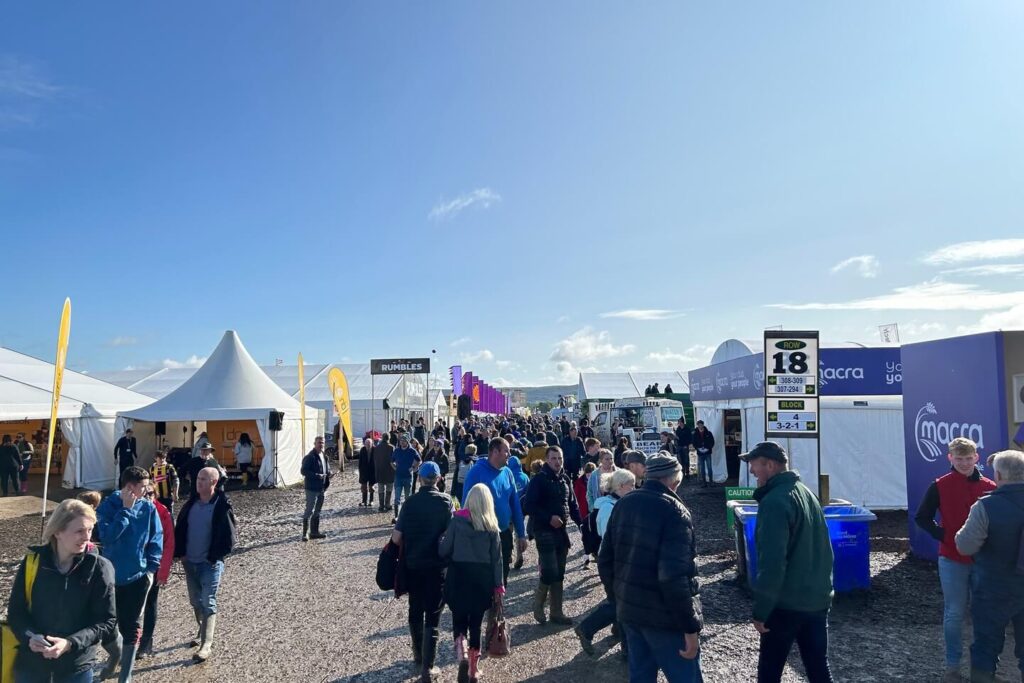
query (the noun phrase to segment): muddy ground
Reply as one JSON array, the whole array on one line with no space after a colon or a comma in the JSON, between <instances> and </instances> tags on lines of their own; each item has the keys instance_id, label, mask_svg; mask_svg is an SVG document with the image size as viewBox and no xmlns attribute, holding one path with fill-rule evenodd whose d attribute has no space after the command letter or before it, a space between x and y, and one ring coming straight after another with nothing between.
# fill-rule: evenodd
<instances>
[{"instance_id":1,"label":"muddy ground","mask_svg":"<svg viewBox=\"0 0 1024 683\"><path fill-rule=\"evenodd\" d=\"M395 601L373 584L377 554L391 531L390 517L358 507L358 488L350 471L329 490L323 523L329 539L304 544L299 541L302 490L230 492L240 526L240 548L229 558L219 597L219 632L212 661L194 666L187 643L195 629L179 567L161 596L161 612L155 641L156 655L139 663L136 680L140 683L168 681L330 681L352 683L390 683L413 680L406 622L407 600ZM906 512L882 512L872 527L872 589L868 595L836 600L831 621L831 663L837 682L938 681L943 671L940 590L934 565L908 557ZM707 683L754 681L758 641L749 621L751 599L735 583L735 550L725 523L723 491L685 482L681 491L696 520L706 627L702 636L703 667ZM484 680L497 683L586 680L591 683L627 680L626 669L607 631L596 637L597 656L582 655L571 628L536 625L530 614L529 596L537 578L536 554L531 547L524 569L512 572L507 599L514 651L510 657L483 662ZM39 537L38 517L0 520L0 594L7 595L25 543ZM581 616L603 597L595 568L582 570L579 539L575 534L566 589L567 613ZM455 681L448 612L444 612L439 662L443 681ZM793 654L784 681L805 681L797 654Z\"/></svg>"}]
</instances>

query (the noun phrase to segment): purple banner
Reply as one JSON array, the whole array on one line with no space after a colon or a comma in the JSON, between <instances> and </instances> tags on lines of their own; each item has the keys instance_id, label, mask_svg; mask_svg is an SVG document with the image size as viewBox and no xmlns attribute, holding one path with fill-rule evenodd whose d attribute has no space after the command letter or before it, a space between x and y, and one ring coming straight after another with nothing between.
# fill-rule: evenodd
<instances>
[{"instance_id":1,"label":"purple banner","mask_svg":"<svg viewBox=\"0 0 1024 683\"><path fill-rule=\"evenodd\" d=\"M991 478L992 473L985 465L986 456L1009 447L1005 391L1002 332L975 335L906 345L902 346L903 404L907 490L911 549L917 555L931 559L937 556L937 542L917 527L912 519L929 485L950 470L948 443L956 437L967 437L977 443L982 471Z\"/></svg>"},{"instance_id":2,"label":"purple banner","mask_svg":"<svg viewBox=\"0 0 1024 683\"><path fill-rule=\"evenodd\" d=\"M463 394L463 373L460 365L450 366L450 374L452 385L452 392L456 397Z\"/></svg>"}]
</instances>

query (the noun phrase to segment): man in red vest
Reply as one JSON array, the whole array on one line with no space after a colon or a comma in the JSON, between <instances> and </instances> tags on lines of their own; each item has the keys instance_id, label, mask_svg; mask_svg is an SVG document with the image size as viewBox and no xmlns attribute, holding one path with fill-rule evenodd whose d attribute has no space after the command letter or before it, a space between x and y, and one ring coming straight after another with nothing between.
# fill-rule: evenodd
<instances>
[{"instance_id":1,"label":"man in red vest","mask_svg":"<svg viewBox=\"0 0 1024 683\"><path fill-rule=\"evenodd\" d=\"M979 457L976 444L970 439L959 437L952 440L949 445L948 458L951 464L951 471L933 482L928 489L915 516L915 523L939 542L938 570L944 599L944 614L943 618L947 671L943 681L961 681L960 664L962 653L962 627L967 611L973 562L971 558L958 553L954 537L964 524L974 503L982 496L996 488L995 482L983 476L977 466ZM941 525L935 522L936 511L941 515Z\"/></svg>"}]
</instances>

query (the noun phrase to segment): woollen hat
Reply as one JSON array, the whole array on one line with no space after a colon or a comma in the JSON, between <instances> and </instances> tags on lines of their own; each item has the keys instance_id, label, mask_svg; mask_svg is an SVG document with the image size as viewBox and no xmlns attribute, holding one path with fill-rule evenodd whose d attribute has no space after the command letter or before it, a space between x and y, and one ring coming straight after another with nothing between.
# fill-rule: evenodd
<instances>
[{"instance_id":1,"label":"woollen hat","mask_svg":"<svg viewBox=\"0 0 1024 683\"><path fill-rule=\"evenodd\" d=\"M646 477L650 479L658 479L672 476L677 473L681 472L681 465L675 457L661 452L647 459L646 466Z\"/></svg>"},{"instance_id":2,"label":"woollen hat","mask_svg":"<svg viewBox=\"0 0 1024 683\"><path fill-rule=\"evenodd\" d=\"M440 476L440 470L438 465L434 461L429 461L424 463L420 466L418 474L422 478L436 478Z\"/></svg>"}]
</instances>

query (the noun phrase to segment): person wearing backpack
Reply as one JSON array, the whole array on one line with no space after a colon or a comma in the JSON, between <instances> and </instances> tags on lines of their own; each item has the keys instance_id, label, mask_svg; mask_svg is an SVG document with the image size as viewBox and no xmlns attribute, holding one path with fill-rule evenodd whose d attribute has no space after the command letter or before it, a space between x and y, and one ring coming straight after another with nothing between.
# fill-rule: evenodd
<instances>
[{"instance_id":1,"label":"person wearing backpack","mask_svg":"<svg viewBox=\"0 0 1024 683\"><path fill-rule=\"evenodd\" d=\"M97 519L94 510L82 501L68 499L62 502L52 514L45 527L42 545L32 547L18 568L8 605L8 624L19 644L13 670L16 681L31 683L87 683L93 680L92 666L98 644L116 631L116 614L114 600L114 568L108 560L99 556L89 539Z\"/></svg>"}]
</instances>

